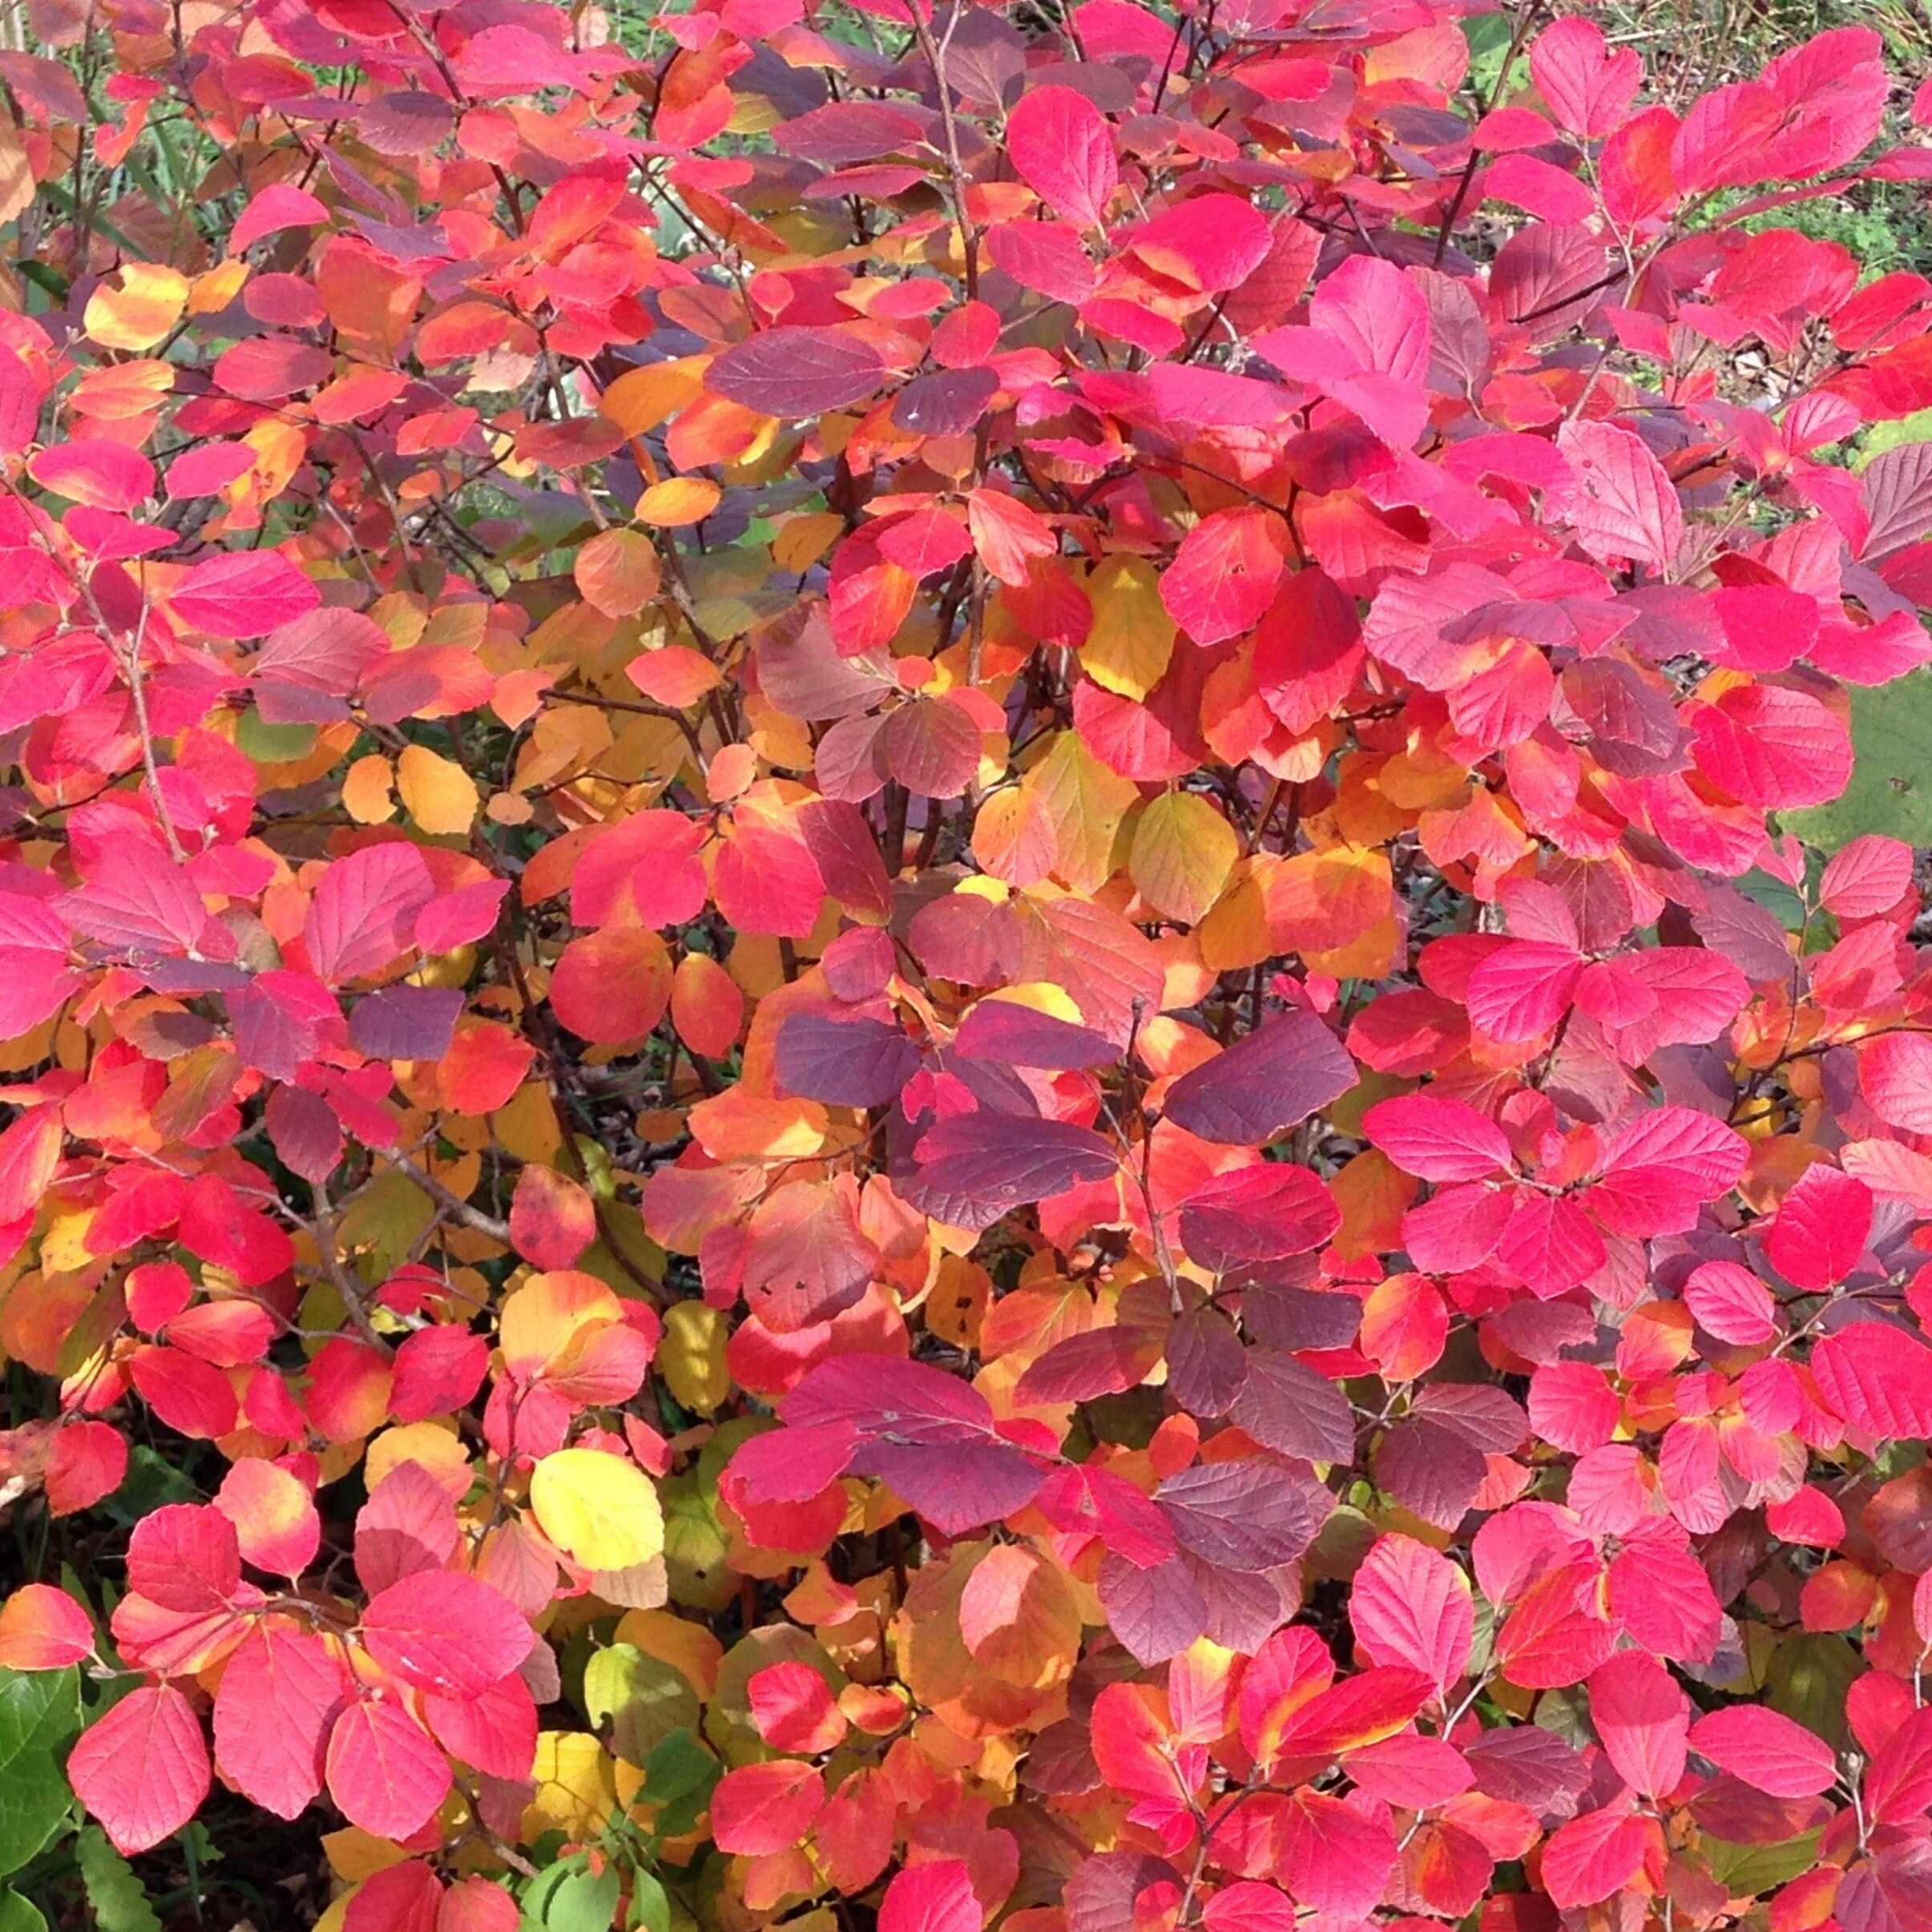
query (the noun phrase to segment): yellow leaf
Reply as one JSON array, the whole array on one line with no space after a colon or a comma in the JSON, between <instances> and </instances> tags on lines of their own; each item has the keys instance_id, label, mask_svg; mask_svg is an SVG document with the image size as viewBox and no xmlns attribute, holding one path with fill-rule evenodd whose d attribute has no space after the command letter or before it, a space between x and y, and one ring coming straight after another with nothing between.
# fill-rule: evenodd
<instances>
[{"instance_id":1,"label":"yellow leaf","mask_svg":"<svg viewBox=\"0 0 1932 1932\"><path fill-rule=\"evenodd\" d=\"M1174 792L1153 800L1141 814L1131 846L1129 873L1143 897L1166 918L1191 926L1200 919L1221 895L1240 856L1239 838L1224 816L1199 793Z\"/></svg>"},{"instance_id":2,"label":"yellow leaf","mask_svg":"<svg viewBox=\"0 0 1932 1932\"><path fill-rule=\"evenodd\" d=\"M986 995L988 1001L1014 1004L1076 1026L1085 1024L1084 1015L1067 990L1050 981L1018 982Z\"/></svg>"},{"instance_id":3,"label":"yellow leaf","mask_svg":"<svg viewBox=\"0 0 1932 1932\"><path fill-rule=\"evenodd\" d=\"M593 1837L601 1829L615 1805L614 1761L597 1736L583 1732L547 1732L539 1733L532 1777L537 1787L521 1821L520 1835L525 1843L533 1843L547 1830L558 1830L573 1840Z\"/></svg>"},{"instance_id":4,"label":"yellow leaf","mask_svg":"<svg viewBox=\"0 0 1932 1932\"><path fill-rule=\"evenodd\" d=\"M400 1846L353 1826L324 1835L321 1843L331 1868L339 1879L356 1883L406 1859L409 1854Z\"/></svg>"},{"instance_id":5,"label":"yellow leaf","mask_svg":"<svg viewBox=\"0 0 1932 1932\"><path fill-rule=\"evenodd\" d=\"M1018 888L1035 884L1051 873L1055 856L1052 829L1045 805L1038 793L1020 787L1009 787L992 793L981 803L974 821L972 842L974 857L984 870Z\"/></svg>"},{"instance_id":6,"label":"yellow leaf","mask_svg":"<svg viewBox=\"0 0 1932 1932\"><path fill-rule=\"evenodd\" d=\"M635 514L639 522L668 527L688 526L700 522L715 510L723 494L717 484L703 478L673 476L653 485L645 491L636 505Z\"/></svg>"},{"instance_id":7,"label":"yellow leaf","mask_svg":"<svg viewBox=\"0 0 1932 1932\"><path fill-rule=\"evenodd\" d=\"M85 1244L87 1233L95 1217L95 1209L83 1208L54 1214L41 1240L40 1257L42 1268L54 1273L79 1273L94 1259Z\"/></svg>"},{"instance_id":8,"label":"yellow leaf","mask_svg":"<svg viewBox=\"0 0 1932 1932\"><path fill-rule=\"evenodd\" d=\"M1263 883L1273 951L1309 954L1349 946L1390 919L1394 905L1391 870L1385 851L1346 846L1293 855L1266 870Z\"/></svg>"},{"instance_id":9,"label":"yellow leaf","mask_svg":"<svg viewBox=\"0 0 1932 1932\"><path fill-rule=\"evenodd\" d=\"M421 830L434 836L466 834L474 821L480 800L474 783L462 768L421 745L410 744L401 752L397 760L397 785L404 806Z\"/></svg>"},{"instance_id":10,"label":"yellow leaf","mask_svg":"<svg viewBox=\"0 0 1932 1932\"><path fill-rule=\"evenodd\" d=\"M1123 555L1106 559L1091 575L1086 587L1093 607L1092 627L1079 653L1087 674L1104 688L1136 700L1143 700L1159 682L1172 657L1177 628L1160 601L1158 575L1148 559Z\"/></svg>"},{"instance_id":11,"label":"yellow leaf","mask_svg":"<svg viewBox=\"0 0 1932 1932\"><path fill-rule=\"evenodd\" d=\"M111 349L138 353L152 346L166 337L182 316L190 294L190 284L177 270L158 264L128 261L121 269L122 287L117 290L103 284L89 298L83 318L86 332L96 344Z\"/></svg>"},{"instance_id":12,"label":"yellow leaf","mask_svg":"<svg viewBox=\"0 0 1932 1932\"><path fill-rule=\"evenodd\" d=\"M646 1563L661 1554L664 1545L663 1523L657 1493L649 1478L632 1463L600 1450L569 1447L539 1460L531 1478L530 1501L538 1526L547 1536L585 1568L615 1571Z\"/></svg>"},{"instance_id":13,"label":"yellow leaf","mask_svg":"<svg viewBox=\"0 0 1932 1932\"><path fill-rule=\"evenodd\" d=\"M1124 813L1139 798L1137 787L1096 758L1075 731L1064 731L1042 762L1028 773L1023 784L1043 803L1054 837L1056 874L1071 890L1091 893L1105 883L1113 870L1113 844Z\"/></svg>"},{"instance_id":14,"label":"yellow leaf","mask_svg":"<svg viewBox=\"0 0 1932 1932\"><path fill-rule=\"evenodd\" d=\"M373 752L355 760L345 776L343 794L345 807L359 824L376 824L387 820L393 815L395 805L392 793L393 772L389 759Z\"/></svg>"},{"instance_id":15,"label":"yellow leaf","mask_svg":"<svg viewBox=\"0 0 1932 1932\"><path fill-rule=\"evenodd\" d=\"M608 1286L590 1274L573 1269L534 1274L502 1304L498 1339L506 1368L521 1379L533 1379L561 1357L581 1332L623 1321L623 1304Z\"/></svg>"},{"instance_id":16,"label":"yellow leaf","mask_svg":"<svg viewBox=\"0 0 1932 1932\"><path fill-rule=\"evenodd\" d=\"M34 200L37 185L20 130L10 111L0 104L0 223L10 222L24 212Z\"/></svg>"},{"instance_id":17,"label":"yellow leaf","mask_svg":"<svg viewBox=\"0 0 1932 1932\"><path fill-rule=\"evenodd\" d=\"M713 1414L729 1392L729 1377L725 1358L726 1326L722 1312L696 1300L675 1302L665 1313L663 1336L656 1361L674 1396L684 1407L707 1416Z\"/></svg>"},{"instance_id":18,"label":"yellow leaf","mask_svg":"<svg viewBox=\"0 0 1932 1932\"><path fill-rule=\"evenodd\" d=\"M736 1084L692 1107L688 1123L692 1135L712 1160L721 1161L746 1156L769 1160L809 1159L824 1148L829 1126L825 1107L815 1102L794 1099L768 1099L744 1094L742 1084Z\"/></svg>"},{"instance_id":19,"label":"yellow leaf","mask_svg":"<svg viewBox=\"0 0 1932 1932\"><path fill-rule=\"evenodd\" d=\"M1264 871L1279 861L1264 853L1238 865L1233 881L1197 927L1195 935L1205 968L1216 974L1252 966L1268 958L1276 950L1269 923Z\"/></svg>"},{"instance_id":20,"label":"yellow leaf","mask_svg":"<svg viewBox=\"0 0 1932 1932\"><path fill-rule=\"evenodd\" d=\"M1040 1688L1065 1681L1078 1655L1082 1624L1079 1609L1065 1575L1035 1550L1016 1544L994 1545L974 1567L962 1590L958 1619L965 1648L982 1668L1018 1688Z\"/></svg>"}]
</instances>

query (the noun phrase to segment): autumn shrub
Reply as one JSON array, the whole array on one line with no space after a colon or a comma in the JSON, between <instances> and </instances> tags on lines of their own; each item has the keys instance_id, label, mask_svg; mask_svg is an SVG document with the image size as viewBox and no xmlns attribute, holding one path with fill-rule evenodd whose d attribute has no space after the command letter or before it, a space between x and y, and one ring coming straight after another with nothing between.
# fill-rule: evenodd
<instances>
[{"instance_id":1,"label":"autumn shrub","mask_svg":"<svg viewBox=\"0 0 1932 1932\"><path fill-rule=\"evenodd\" d=\"M0 204L14 237L0 314L0 1319L12 1592L0 1614L0 1928L321 1924L345 1932L1925 1932L1932 1924L1932 961L1915 942L1932 753L1932 446L1894 428L1932 405L1932 284L1781 224L1862 183L1922 197L1932 163L1869 27L1837 28L1672 109L1591 18L1428 0L984 6L714 0L660 16L525 0L29 0L0 65Z\"/></svg>"}]
</instances>

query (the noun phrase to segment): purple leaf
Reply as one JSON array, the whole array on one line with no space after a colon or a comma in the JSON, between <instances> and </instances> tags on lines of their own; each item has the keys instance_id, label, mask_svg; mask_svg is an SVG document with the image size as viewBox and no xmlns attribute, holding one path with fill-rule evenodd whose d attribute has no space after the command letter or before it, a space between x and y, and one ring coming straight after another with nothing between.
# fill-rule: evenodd
<instances>
[{"instance_id":1,"label":"purple leaf","mask_svg":"<svg viewBox=\"0 0 1932 1932\"><path fill-rule=\"evenodd\" d=\"M1275 1016L1223 1053L1182 1076L1168 1091L1165 1117L1202 1138L1220 1144L1255 1145L1267 1142L1332 1103L1357 1084L1356 1067L1346 1051L1319 1018L1303 1009Z\"/></svg>"},{"instance_id":2,"label":"purple leaf","mask_svg":"<svg viewBox=\"0 0 1932 1932\"><path fill-rule=\"evenodd\" d=\"M1162 1483L1156 1496L1183 1547L1209 1563L1243 1572L1258 1571L1293 1561L1308 1548L1319 1526L1307 1498L1285 1471L1263 1460L1197 1465L1178 1472Z\"/></svg>"},{"instance_id":3,"label":"purple leaf","mask_svg":"<svg viewBox=\"0 0 1932 1932\"><path fill-rule=\"evenodd\" d=\"M966 1381L922 1362L848 1356L833 1357L809 1371L779 1405L787 1426L795 1428L844 1423L865 1434L899 1442L926 1446L997 1441L993 1410L985 1397Z\"/></svg>"},{"instance_id":4,"label":"purple leaf","mask_svg":"<svg viewBox=\"0 0 1932 1932\"><path fill-rule=\"evenodd\" d=\"M349 1039L357 1051L375 1059L440 1060L448 1051L464 1003L462 990L399 986L385 989L358 1002L349 1017Z\"/></svg>"},{"instance_id":5,"label":"purple leaf","mask_svg":"<svg viewBox=\"0 0 1932 1932\"><path fill-rule=\"evenodd\" d=\"M1401 1503L1427 1522L1445 1530L1457 1527L1485 1478L1487 1466L1483 1453L1455 1431L1423 1418L1410 1417L1390 1429L1377 1446L1373 1462L1377 1482Z\"/></svg>"},{"instance_id":6,"label":"purple leaf","mask_svg":"<svg viewBox=\"0 0 1932 1932\"><path fill-rule=\"evenodd\" d=\"M925 1135L916 1152L922 1163L918 1178L935 1190L1003 1212L1056 1195L1079 1184L1106 1180L1118 1171L1117 1156L1107 1142L1091 1130L1066 1122L982 1111L942 1119Z\"/></svg>"},{"instance_id":7,"label":"purple leaf","mask_svg":"<svg viewBox=\"0 0 1932 1932\"><path fill-rule=\"evenodd\" d=\"M779 1031L775 1055L777 1080L787 1091L799 1097L833 1105L865 1108L893 1101L920 1065L919 1051L897 1027L870 1018L839 1020L821 1014L800 1012L788 1016Z\"/></svg>"},{"instance_id":8,"label":"purple leaf","mask_svg":"<svg viewBox=\"0 0 1932 1932\"><path fill-rule=\"evenodd\" d=\"M1111 1551L1103 1557L1098 1591L1111 1631L1137 1661L1148 1667L1180 1653L1204 1632L1209 1615L1207 1602L1184 1562L1176 1556L1151 1568L1140 1569Z\"/></svg>"},{"instance_id":9,"label":"purple leaf","mask_svg":"<svg viewBox=\"0 0 1932 1932\"><path fill-rule=\"evenodd\" d=\"M1248 1351L1248 1373L1230 1413L1236 1424L1265 1447L1313 1462L1349 1464L1353 1458L1353 1423L1346 1397L1335 1384L1292 1355L1266 1348Z\"/></svg>"},{"instance_id":10,"label":"purple leaf","mask_svg":"<svg viewBox=\"0 0 1932 1932\"><path fill-rule=\"evenodd\" d=\"M1341 1213L1320 1179L1305 1168L1282 1163L1268 1163L1219 1174L1192 1192L1181 1208L1180 1222L1182 1242L1192 1260L1217 1270L1286 1258L1325 1246L1341 1226Z\"/></svg>"},{"instance_id":11,"label":"purple leaf","mask_svg":"<svg viewBox=\"0 0 1932 1932\"><path fill-rule=\"evenodd\" d=\"M966 1017L955 1036L952 1051L966 1059L992 1060L1051 1071L1076 1071L1116 1062L1120 1051L1102 1035L1006 999L982 1000Z\"/></svg>"},{"instance_id":12,"label":"purple leaf","mask_svg":"<svg viewBox=\"0 0 1932 1932\"><path fill-rule=\"evenodd\" d=\"M950 1537L1002 1519L1029 1503L1044 1482L1046 1474L1018 1450L1006 1444L922 1446L877 1442L861 1446L849 1465L853 1473L879 1478L936 1527Z\"/></svg>"}]
</instances>

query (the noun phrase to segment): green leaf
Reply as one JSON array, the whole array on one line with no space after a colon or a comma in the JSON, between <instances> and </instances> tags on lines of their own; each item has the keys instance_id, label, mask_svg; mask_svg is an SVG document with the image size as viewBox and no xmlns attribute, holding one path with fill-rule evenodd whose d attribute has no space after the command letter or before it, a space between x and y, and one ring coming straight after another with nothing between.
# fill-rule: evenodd
<instances>
[{"instance_id":1,"label":"green leaf","mask_svg":"<svg viewBox=\"0 0 1932 1932\"><path fill-rule=\"evenodd\" d=\"M0 1875L19 1869L43 1847L71 1809L72 1797L61 1769L58 1749L81 1728L78 1672L70 1669L30 1673L0 1672Z\"/></svg>"},{"instance_id":2,"label":"green leaf","mask_svg":"<svg viewBox=\"0 0 1932 1932\"><path fill-rule=\"evenodd\" d=\"M640 1871L634 1875L628 1926L638 1932L671 1932L671 1912L668 1898L661 1883L652 1875ZM0 1932L6 1932L5 1926L0 1926Z\"/></svg>"},{"instance_id":3,"label":"green leaf","mask_svg":"<svg viewBox=\"0 0 1932 1932\"><path fill-rule=\"evenodd\" d=\"M645 1766L646 1779L639 1796L658 1811L655 1829L659 1837L676 1837L693 1829L723 1771L717 1761L704 1750L691 1731L676 1731L651 1751Z\"/></svg>"},{"instance_id":4,"label":"green leaf","mask_svg":"<svg viewBox=\"0 0 1932 1932\"><path fill-rule=\"evenodd\" d=\"M0 1932L47 1932L46 1918L32 1902L10 1890L0 1891Z\"/></svg>"},{"instance_id":5,"label":"green leaf","mask_svg":"<svg viewBox=\"0 0 1932 1932\"><path fill-rule=\"evenodd\" d=\"M522 1900L523 1926L550 1932L608 1932L621 1890L620 1878L615 1868L607 1865L600 1875L591 1873L587 1859L580 1855L561 1861L544 1872L526 1891Z\"/></svg>"},{"instance_id":6,"label":"green leaf","mask_svg":"<svg viewBox=\"0 0 1932 1932\"><path fill-rule=\"evenodd\" d=\"M88 1900L100 1932L161 1932L161 1922L148 1901L144 1888L127 1860L111 1845L99 1827L89 1825L80 1834L76 1853Z\"/></svg>"},{"instance_id":7,"label":"green leaf","mask_svg":"<svg viewBox=\"0 0 1932 1932\"><path fill-rule=\"evenodd\" d=\"M1734 1897L1756 1896L1782 1886L1811 1868L1816 1861L1821 1833L1814 1831L1796 1838L1769 1845L1736 1844L1705 1836L1702 1840L1702 1850L1712 1876Z\"/></svg>"},{"instance_id":8,"label":"green leaf","mask_svg":"<svg viewBox=\"0 0 1932 1932\"><path fill-rule=\"evenodd\" d=\"M1857 760L1850 782L1842 797L1825 805L1780 814L1781 829L1830 852L1867 833L1886 833L1915 845L1932 845L1932 674L1922 668L1880 689L1854 688L1851 694L1852 732Z\"/></svg>"},{"instance_id":9,"label":"green leaf","mask_svg":"<svg viewBox=\"0 0 1932 1932\"><path fill-rule=\"evenodd\" d=\"M1767 1669L1765 1700L1771 1708L1813 1731L1836 1749L1845 1749L1852 1742L1845 1714L1845 1697L1850 1684L1865 1668L1860 1656L1843 1636L1835 1633L1801 1633L1785 1638L1773 1654Z\"/></svg>"}]
</instances>

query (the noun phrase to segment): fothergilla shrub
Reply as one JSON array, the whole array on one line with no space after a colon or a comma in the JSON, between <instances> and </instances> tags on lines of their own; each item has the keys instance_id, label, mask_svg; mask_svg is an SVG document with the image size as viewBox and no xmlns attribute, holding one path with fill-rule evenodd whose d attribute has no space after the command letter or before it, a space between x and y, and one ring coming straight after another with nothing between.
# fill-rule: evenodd
<instances>
[{"instance_id":1,"label":"fothergilla shrub","mask_svg":"<svg viewBox=\"0 0 1932 1932\"><path fill-rule=\"evenodd\" d=\"M25 47L0 51L1 297L0 1336L11 1594L0 1613L0 1926L322 1924L344 1932L1925 1932L1932 1924L1932 960L1918 937L1932 540L1932 284L1780 224L1789 207L1932 175L1874 30L1829 31L1747 78L1647 105L1644 58L1591 19L1447 0L968 4L707 0L680 14L521 0L26 0Z\"/></svg>"}]
</instances>

